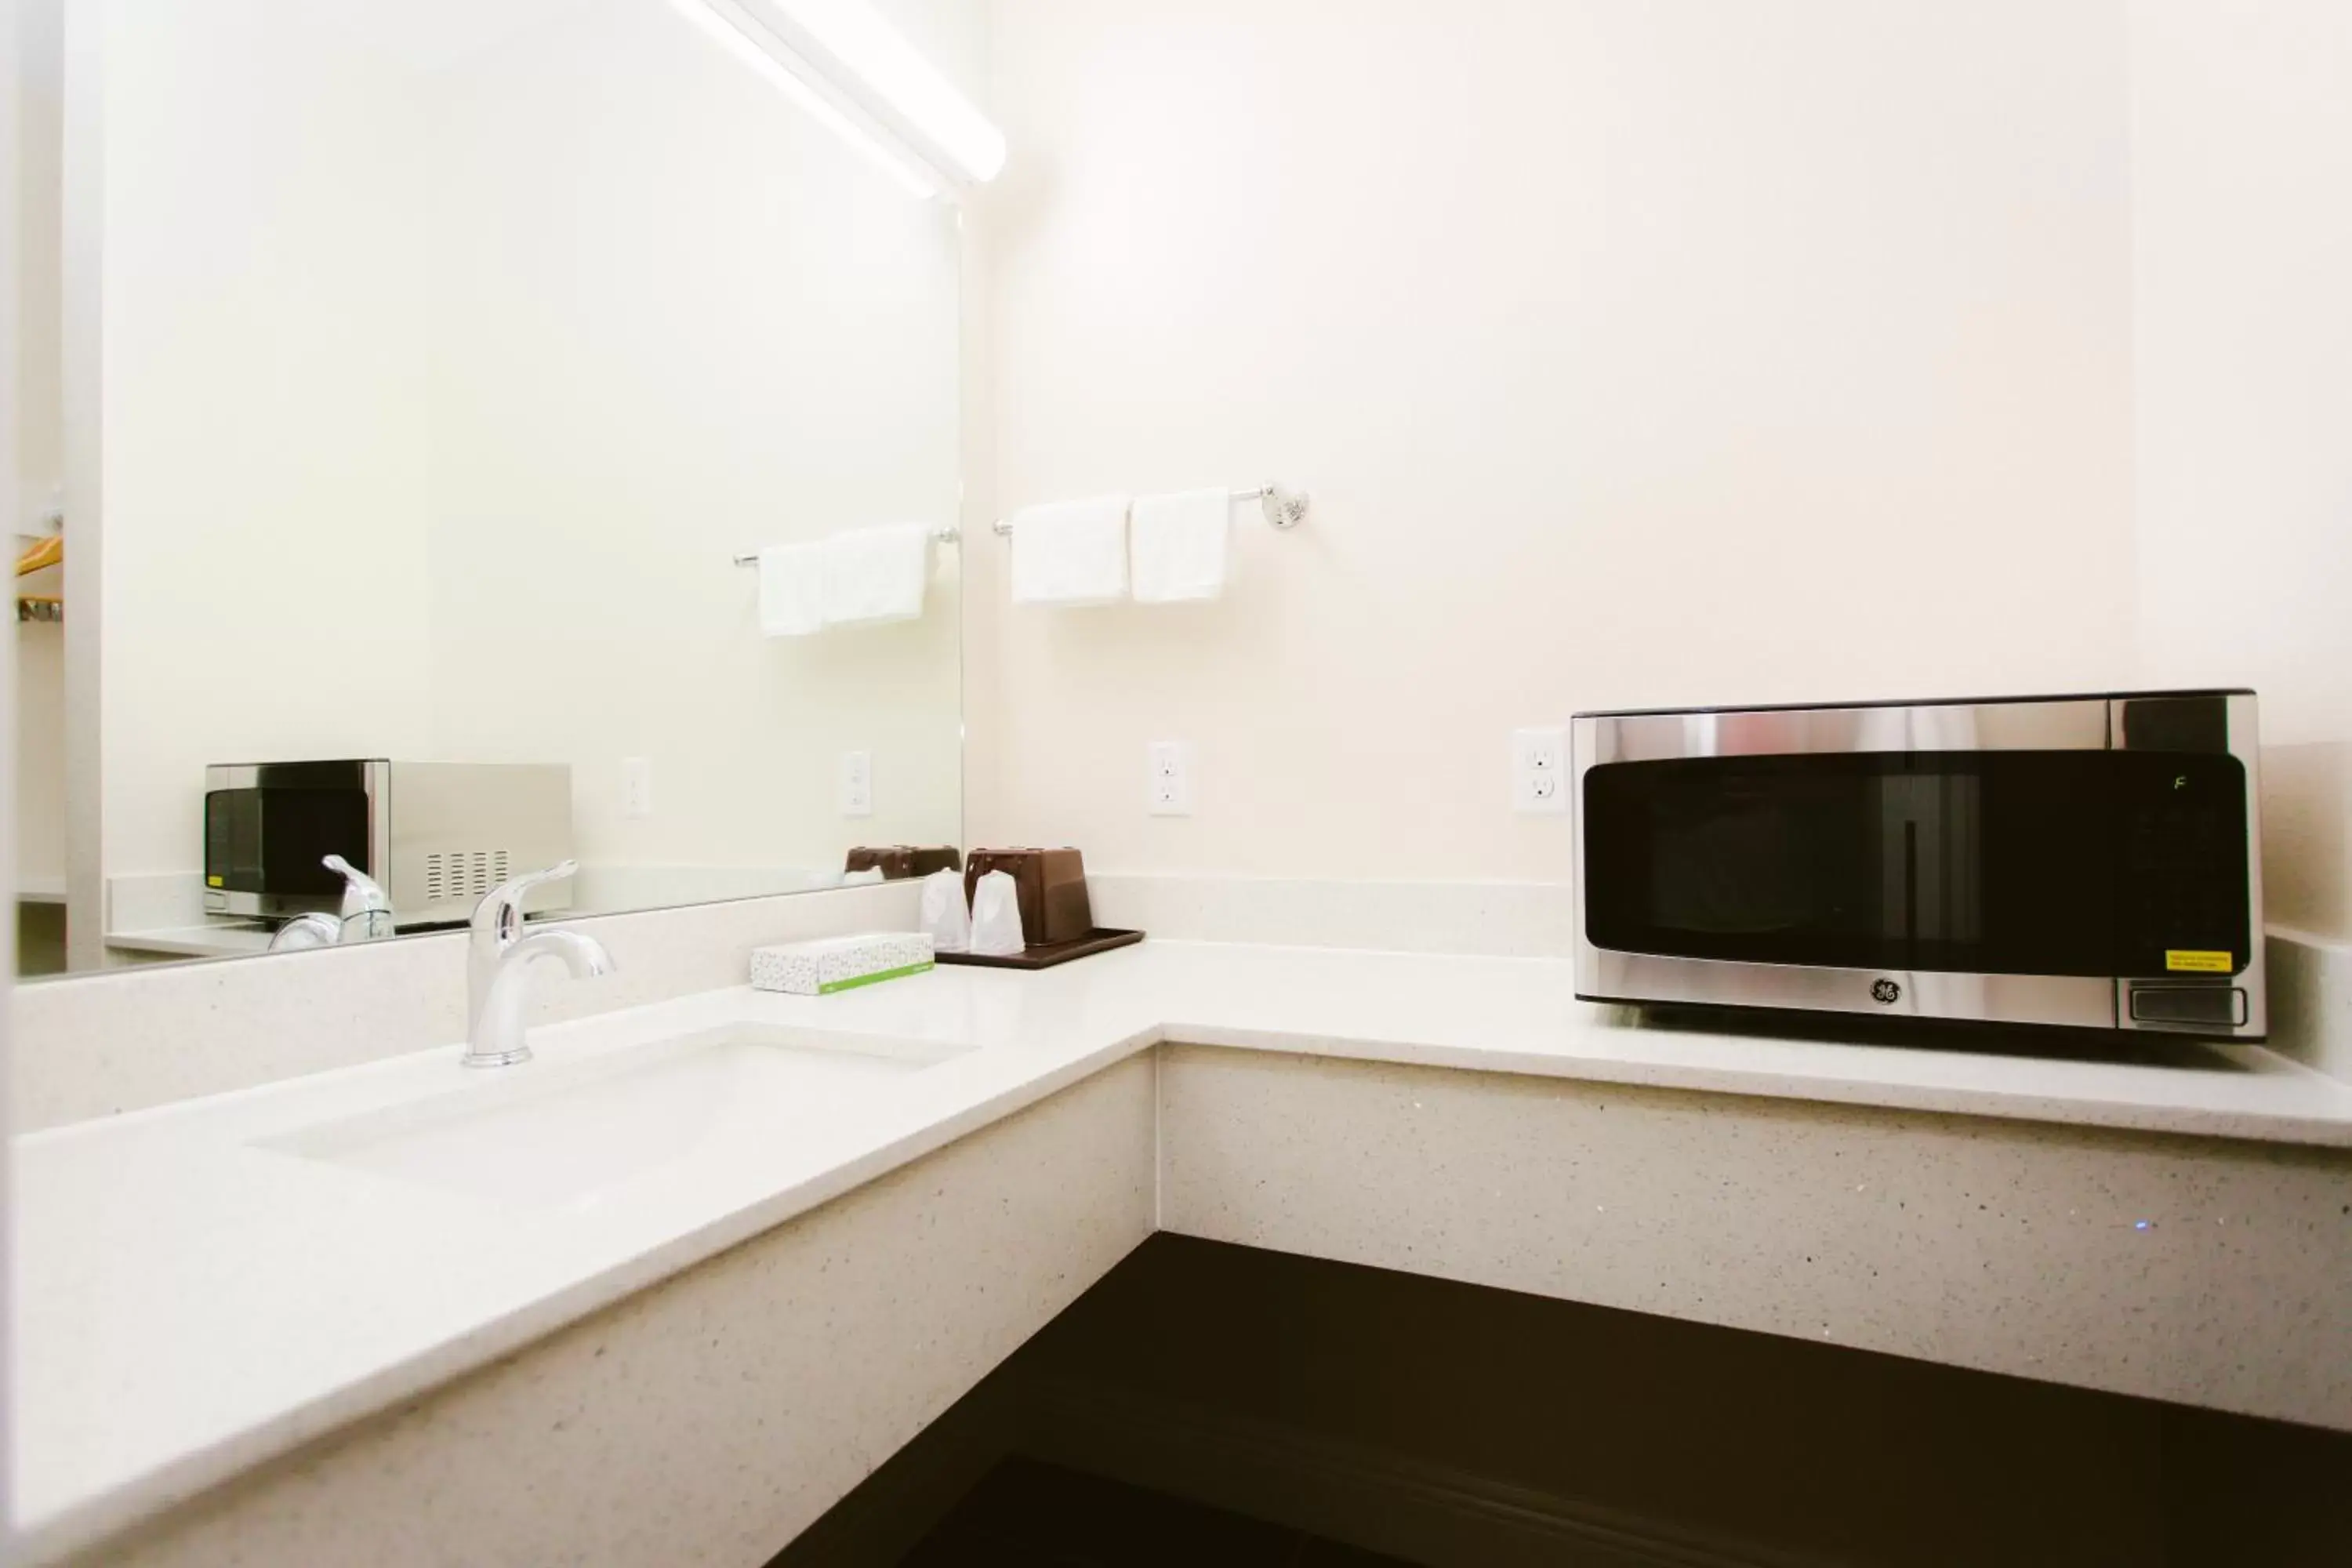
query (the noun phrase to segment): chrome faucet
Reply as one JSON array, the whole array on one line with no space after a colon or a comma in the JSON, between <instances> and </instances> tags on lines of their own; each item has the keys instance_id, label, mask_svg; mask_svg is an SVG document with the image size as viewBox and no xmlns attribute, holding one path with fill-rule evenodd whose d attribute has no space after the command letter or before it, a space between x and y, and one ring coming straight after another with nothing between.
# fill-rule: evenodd
<instances>
[{"instance_id":1,"label":"chrome faucet","mask_svg":"<svg viewBox=\"0 0 2352 1568\"><path fill-rule=\"evenodd\" d=\"M529 1061L531 1052L525 1037L524 1015L530 969L541 959L562 962L575 979L611 973L615 965L607 950L595 939L570 930L542 929L508 943L494 963L481 1009L471 1024L463 1066L471 1067L502 1067Z\"/></svg>"},{"instance_id":2,"label":"chrome faucet","mask_svg":"<svg viewBox=\"0 0 2352 1568\"><path fill-rule=\"evenodd\" d=\"M474 1036L488 1002L490 989L506 952L521 938L524 923L522 903L529 891L541 884L575 875L578 861L568 859L543 870L528 873L502 883L483 898L471 917L467 962L467 1028L469 1039Z\"/></svg>"}]
</instances>

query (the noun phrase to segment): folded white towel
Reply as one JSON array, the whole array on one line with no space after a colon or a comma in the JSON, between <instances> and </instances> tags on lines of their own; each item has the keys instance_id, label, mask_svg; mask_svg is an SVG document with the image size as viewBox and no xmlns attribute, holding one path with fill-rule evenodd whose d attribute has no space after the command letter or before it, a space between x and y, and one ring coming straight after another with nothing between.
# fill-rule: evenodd
<instances>
[{"instance_id":1,"label":"folded white towel","mask_svg":"<svg viewBox=\"0 0 2352 1568\"><path fill-rule=\"evenodd\" d=\"M856 530L834 534L824 541L824 618L828 626L910 620L920 616L929 577L931 526L921 523L903 523Z\"/></svg>"},{"instance_id":2,"label":"folded white towel","mask_svg":"<svg viewBox=\"0 0 2352 1568\"><path fill-rule=\"evenodd\" d=\"M1015 603L1066 605L1107 604L1125 598L1128 585L1127 499L1120 495L1031 507L1012 517L1011 595Z\"/></svg>"},{"instance_id":3,"label":"folded white towel","mask_svg":"<svg viewBox=\"0 0 2352 1568\"><path fill-rule=\"evenodd\" d=\"M772 637L812 635L824 626L824 552L821 541L763 548L758 556L760 620L763 635Z\"/></svg>"},{"instance_id":4,"label":"folded white towel","mask_svg":"<svg viewBox=\"0 0 2352 1568\"><path fill-rule=\"evenodd\" d=\"M1229 491L1223 487L1136 498L1131 522L1132 590L1136 601L1158 603L1213 598L1223 590L1227 568L1227 542L1231 505Z\"/></svg>"}]
</instances>

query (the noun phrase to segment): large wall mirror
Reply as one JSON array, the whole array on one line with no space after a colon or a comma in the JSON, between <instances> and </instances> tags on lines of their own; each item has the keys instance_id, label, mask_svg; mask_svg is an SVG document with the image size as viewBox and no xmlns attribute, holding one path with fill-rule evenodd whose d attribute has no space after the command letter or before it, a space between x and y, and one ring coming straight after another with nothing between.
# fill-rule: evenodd
<instances>
[{"instance_id":1,"label":"large wall mirror","mask_svg":"<svg viewBox=\"0 0 2352 1568\"><path fill-rule=\"evenodd\" d=\"M444 929L499 878L569 858L580 871L534 896L540 911L608 912L837 885L856 846L956 844L961 833L957 209L917 195L695 18L692 0L46 0L58 17L91 5L29 187L23 473L61 515L59 540L18 539L19 973L29 975L262 952L272 945ZM863 572L864 615L812 600L794 622L754 552L831 537L849 548L797 552L783 572ZM893 17L950 75L960 70L959 7L905 5ZM344 920L368 905L331 854L383 889L391 916Z\"/></svg>"}]
</instances>

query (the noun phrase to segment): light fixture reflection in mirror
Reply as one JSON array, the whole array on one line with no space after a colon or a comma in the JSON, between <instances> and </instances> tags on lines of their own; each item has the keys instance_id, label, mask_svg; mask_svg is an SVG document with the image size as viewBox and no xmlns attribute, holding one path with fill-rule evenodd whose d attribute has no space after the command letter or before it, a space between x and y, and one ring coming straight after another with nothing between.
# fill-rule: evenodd
<instances>
[{"instance_id":1,"label":"light fixture reflection in mirror","mask_svg":"<svg viewBox=\"0 0 2352 1568\"><path fill-rule=\"evenodd\" d=\"M923 200L941 194L939 183L909 158L884 145L878 137L859 126L774 58L730 18L702 0L669 0L677 13L824 125L914 197Z\"/></svg>"},{"instance_id":2,"label":"light fixture reflection in mirror","mask_svg":"<svg viewBox=\"0 0 2352 1568\"><path fill-rule=\"evenodd\" d=\"M952 84L864 0L670 0L674 9L918 196L938 195L960 184L985 183L1001 172L1007 152L1003 136Z\"/></svg>"}]
</instances>

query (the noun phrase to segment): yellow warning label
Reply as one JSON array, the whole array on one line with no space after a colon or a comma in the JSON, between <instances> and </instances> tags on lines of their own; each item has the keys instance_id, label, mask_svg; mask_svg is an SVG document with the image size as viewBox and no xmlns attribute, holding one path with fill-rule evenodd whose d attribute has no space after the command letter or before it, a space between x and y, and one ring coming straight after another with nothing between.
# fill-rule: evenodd
<instances>
[{"instance_id":1,"label":"yellow warning label","mask_svg":"<svg viewBox=\"0 0 2352 1568\"><path fill-rule=\"evenodd\" d=\"M220 888L225 886L225 877L218 875L207 875L206 879L206 885L215 888Z\"/></svg>"},{"instance_id":2,"label":"yellow warning label","mask_svg":"<svg viewBox=\"0 0 2352 1568\"><path fill-rule=\"evenodd\" d=\"M2168 950L2166 954L2167 970L2176 972L2230 973L2234 970L2233 954L2226 952Z\"/></svg>"}]
</instances>

